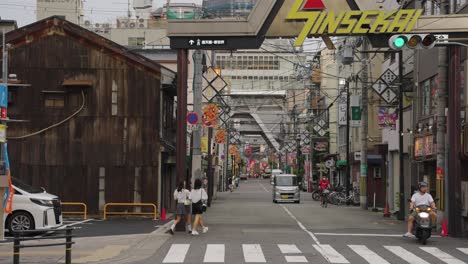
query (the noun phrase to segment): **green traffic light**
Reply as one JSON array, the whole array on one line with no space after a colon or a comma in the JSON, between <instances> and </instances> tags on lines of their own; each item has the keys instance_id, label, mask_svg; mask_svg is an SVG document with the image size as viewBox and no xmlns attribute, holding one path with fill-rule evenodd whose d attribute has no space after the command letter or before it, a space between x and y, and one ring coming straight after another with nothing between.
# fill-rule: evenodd
<instances>
[{"instance_id":1,"label":"green traffic light","mask_svg":"<svg viewBox=\"0 0 468 264\"><path fill-rule=\"evenodd\" d=\"M394 41L394 46L398 48L400 48L404 46L405 44L405 39L402 37L397 37Z\"/></svg>"}]
</instances>

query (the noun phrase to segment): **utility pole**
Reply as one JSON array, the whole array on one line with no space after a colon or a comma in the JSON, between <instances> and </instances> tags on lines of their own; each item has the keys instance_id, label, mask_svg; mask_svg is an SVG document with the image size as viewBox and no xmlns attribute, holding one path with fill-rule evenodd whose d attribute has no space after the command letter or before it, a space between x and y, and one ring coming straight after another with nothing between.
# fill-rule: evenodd
<instances>
[{"instance_id":1,"label":"utility pole","mask_svg":"<svg viewBox=\"0 0 468 264\"><path fill-rule=\"evenodd\" d=\"M346 160L347 162L345 182L346 194L349 195L350 189L351 168L350 159L350 97L349 80L346 80L345 86L346 92L346 103L346 113L347 117L346 122Z\"/></svg>"},{"instance_id":2,"label":"utility pole","mask_svg":"<svg viewBox=\"0 0 468 264\"><path fill-rule=\"evenodd\" d=\"M213 128L209 126L208 131L208 164L207 168L208 188L208 200L207 204L210 208L214 192L214 182L212 154L212 145L211 147L212 142L213 132ZM212 61L211 60L212 67L216 66L216 61L215 55L216 57L215 51L211 51L211 55Z\"/></svg>"},{"instance_id":3,"label":"utility pole","mask_svg":"<svg viewBox=\"0 0 468 264\"><path fill-rule=\"evenodd\" d=\"M403 80L403 50L398 51L399 75L399 94L398 92L399 98L398 97L399 105L399 112L398 116L399 126L399 132L398 130L399 136L399 199L400 207L398 219L404 221L406 214L406 207L404 185L405 187L404 166L404 146L403 142L404 138L403 125L404 127L403 116L403 102L404 98L403 93L404 93Z\"/></svg>"},{"instance_id":4,"label":"utility pole","mask_svg":"<svg viewBox=\"0 0 468 264\"><path fill-rule=\"evenodd\" d=\"M203 80L202 76L203 72L203 52L197 49L193 54L194 67L193 96L193 110L200 118L202 115L202 90ZM192 154L191 182L193 186L195 179L202 179L201 163L202 159L201 146L202 127L197 124L193 131L193 138L192 142L193 146L192 150L193 156Z\"/></svg>"},{"instance_id":5,"label":"utility pole","mask_svg":"<svg viewBox=\"0 0 468 264\"><path fill-rule=\"evenodd\" d=\"M368 126L368 84L369 82L368 77L369 57L368 53L363 53L362 60L363 68L361 76L362 84L362 101L361 130L361 157L360 180L360 204L362 209L367 209L367 148ZM363 50L367 51L369 46L367 40L367 38L363 37Z\"/></svg>"},{"instance_id":6,"label":"utility pole","mask_svg":"<svg viewBox=\"0 0 468 264\"><path fill-rule=\"evenodd\" d=\"M447 47L438 47L438 80L437 95L436 130L436 145L437 149L436 166L437 170L441 170L443 174L436 178L442 176L447 179L445 168L446 161L445 157L446 147L446 118L445 111L447 107L447 80L448 76ZM449 203L445 203L444 211L448 213ZM442 185L442 181L437 180L437 185ZM445 200L444 197L437 197L441 199L441 203ZM448 193L443 196L449 195Z\"/></svg>"}]
</instances>

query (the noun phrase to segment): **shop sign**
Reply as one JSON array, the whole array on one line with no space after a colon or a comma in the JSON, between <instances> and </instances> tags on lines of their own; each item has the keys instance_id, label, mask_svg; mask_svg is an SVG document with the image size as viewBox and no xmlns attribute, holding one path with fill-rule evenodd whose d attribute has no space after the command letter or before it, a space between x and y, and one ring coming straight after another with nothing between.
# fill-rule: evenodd
<instances>
[{"instance_id":1,"label":"shop sign","mask_svg":"<svg viewBox=\"0 0 468 264\"><path fill-rule=\"evenodd\" d=\"M414 154L415 158L419 158L433 155L434 153L433 135L427 135L429 136L419 137L415 138L414 149Z\"/></svg>"},{"instance_id":2,"label":"shop sign","mask_svg":"<svg viewBox=\"0 0 468 264\"><path fill-rule=\"evenodd\" d=\"M333 11L326 12L322 0L296 0L293 6L289 12L286 19L291 20L306 20L302 29L294 45L297 47L302 46L307 36L312 35L348 35L381 34L404 33L410 33L422 13L422 10L404 9L388 11L380 10L370 10L362 11L356 10L335 12Z\"/></svg>"}]
</instances>

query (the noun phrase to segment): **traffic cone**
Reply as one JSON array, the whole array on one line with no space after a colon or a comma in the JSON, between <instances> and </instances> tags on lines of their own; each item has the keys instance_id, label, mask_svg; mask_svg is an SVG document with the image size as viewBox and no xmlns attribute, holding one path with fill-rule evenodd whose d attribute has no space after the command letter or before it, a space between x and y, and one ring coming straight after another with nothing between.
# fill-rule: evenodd
<instances>
[{"instance_id":1,"label":"traffic cone","mask_svg":"<svg viewBox=\"0 0 468 264\"><path fill-rule=\"evenodd\" d=\"M161 212L161 216L160 220L165 221L166 219L166 212L165 208L162 208Z\"/></svg>"},{"instance_id":2,"label":"traffic cone","mask_svg":"<svg viewBox=\"0 0 468 264\"><path fill-rule=\"evenodd\" d=\"M387 200L386 205L384 211L384 212L383 216L386 217L390 217L391 213L390 215L389 204Z\"/></svg>"},{"instance_id":3,"label":"traffic cone","mask_svg":"<svg viewBox=\"0 0 468 264\"><path fill-rule=\"evenodd\" d=\"M443 219L442 224L441 232L440 236L444 237L447 236L448 236L447 220L445 219Z\"/></svg>"}]
</instances>

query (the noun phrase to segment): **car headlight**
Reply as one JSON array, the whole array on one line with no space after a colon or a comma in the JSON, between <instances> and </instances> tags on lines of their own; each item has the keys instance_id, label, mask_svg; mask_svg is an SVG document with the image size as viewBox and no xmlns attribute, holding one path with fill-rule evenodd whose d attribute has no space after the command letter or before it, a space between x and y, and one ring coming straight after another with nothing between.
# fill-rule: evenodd
<instances>
[{"instance_id":1,"label":"car headlight","mask_svg":"<svg viewBox=\"0 0 468 264\"><path fill-rule=\"evenodd\" d=\"M419 216L422 218L428 218L429 217L429 213L425 212L421 212L420 214L419 212Z\"/></svg>"},{"instance_id":2,"label":"car headlight","mask_svg":"<svg viewBox=\"0 0 468 264\"><path fill-rule=\"evenodd\" d=\"M30 198L31 202L32 202L39 205L48 207L52 207L54 206L52 200L44 200L40 199Z\"/></svg>"}]
</instances>

